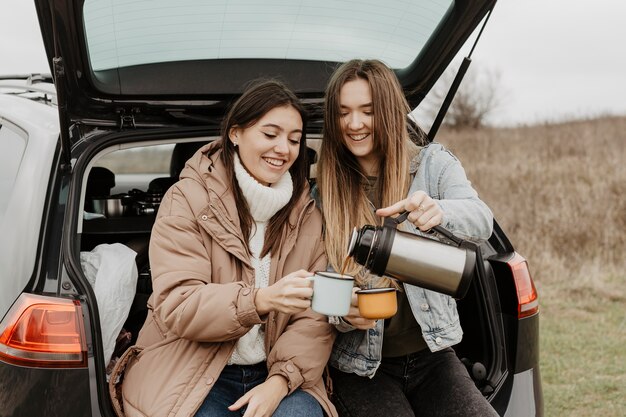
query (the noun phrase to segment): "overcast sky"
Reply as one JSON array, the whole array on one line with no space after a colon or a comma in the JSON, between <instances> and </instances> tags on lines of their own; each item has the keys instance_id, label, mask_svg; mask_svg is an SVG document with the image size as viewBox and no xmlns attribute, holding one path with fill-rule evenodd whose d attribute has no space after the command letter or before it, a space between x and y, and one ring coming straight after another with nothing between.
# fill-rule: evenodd
<instances>
[{"instance_id":1,"label":"overcast sky","mask_svg":"<svg viewBox=\"0 0 626 417\"><path fill-rule=\"evenodd\" d=\"M626 115L626 2L621 0L499 0L472 58L472 71L482 70L500 74L500 83L503 93L503 102L492 122L506 125L610 114ZM49 72L32 0L0 0L0 74L13 74L35 72Z\"/></svg>"}]
</instances>

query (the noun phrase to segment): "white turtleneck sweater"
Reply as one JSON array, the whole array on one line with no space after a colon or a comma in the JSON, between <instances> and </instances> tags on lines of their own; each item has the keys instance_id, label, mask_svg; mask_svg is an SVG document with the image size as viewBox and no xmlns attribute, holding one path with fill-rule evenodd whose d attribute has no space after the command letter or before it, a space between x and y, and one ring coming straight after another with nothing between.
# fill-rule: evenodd
<instances>
[{"instance_id":1,"label":"white turtleneck sweater","mask_svg":"<svg viewBox=\"0 0 626 417\"><path fill-rule=\"evenodd\" d=\"M292 196L293 186L291 176L288 171L275 183L268 186L264 186L254 179L243 166L237 154L234 155L234 168L237 181L247 202L256 227L252 231L249 241L249 245L252 255L251 262L255 272L255 288L267 287L269 282L270 264L270 253L266 254L263 258L259 259L260 253L263 247L266 226L271 217L286 205ZM255 325L243 336L238 340L234 351L227 364L249 365L259 363L266 360L266 355L264 343L264 332L260 325Z\"/></svg>"}]
</instances>

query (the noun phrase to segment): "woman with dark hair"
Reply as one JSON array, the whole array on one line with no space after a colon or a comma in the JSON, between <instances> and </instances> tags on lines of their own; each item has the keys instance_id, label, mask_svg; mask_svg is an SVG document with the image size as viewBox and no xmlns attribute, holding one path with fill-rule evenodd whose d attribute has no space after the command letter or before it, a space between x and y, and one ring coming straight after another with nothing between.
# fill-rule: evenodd
<instances>
[{"instance_id":1,"label":"woman with dark hair","mask_svg":"<svg viewBox=\"0 0 626 417\"><path fill-rule=\"evenodd\" d=\"M266 81L250 86L231 108L223 123L221 139L203 146L187 163L178 182L171 187L162 200L150 240L150 259L154 291L149 301L149 314L136 343L118 363L115 373L124 375L120 391L112 382L112 391L120 415L135 416L227 416L267 416L333 416L337 414L327 395L321 377L334 341L334 330L325 317L310 310L312 292L311 283L304 279L318 269L325 269L327 262L321 238L322 217L310 197L308 189L305 132L305 113L297 97L280 82Z\"/></svg>"},{"instance_id":2,"label":"woman with dark hair","mask_svg":"<svg viewBox=\"0 0 626 417\"><path fill-rule=\"evenodd\" d=\"M374 60L353 60L342 65L334 72L326 91L324 133L317 170L317 197L321 204L324 218L326 251L331 268L338 270L346 258L349 238L354 227L382 224L382 218L409 211L408 220L400 225L404 229L419 235L440 224L454 233L474 240L487 239L492 231L492 214L471 186L458 159L437 142L422 147L412 141L407 120L410 110L394 72L382 62ZM359 287L397 287L398 312L389 319L371 320L359 316L355 295L349 314L343 318L330 317L339 331L330 360L334 400L340 415L356 417L473 416L497 416L495 412L479 391L451 347L461 340L462 334L455 301L449 296L406 284L402 285L385 277L373 276L353 262L349 262L344 271L354 276Z\"/></svg>"}]
</instances>

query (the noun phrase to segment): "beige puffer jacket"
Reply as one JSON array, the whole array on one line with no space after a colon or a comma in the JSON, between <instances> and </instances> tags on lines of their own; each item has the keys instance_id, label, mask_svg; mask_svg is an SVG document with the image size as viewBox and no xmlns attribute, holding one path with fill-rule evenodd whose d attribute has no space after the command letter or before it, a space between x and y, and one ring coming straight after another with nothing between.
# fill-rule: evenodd
<instances>
[{"instance_id":1,"label":"beige puffer jacket","mask_svg":"<svg viewBox=\"0 0 626 417\"><path fill-rule=\"evenodd\" d=\"M325 317L310 310L293 315L272 312L262 320L256 312L254 301L253 271L249 252L241 234L234 197L228 189L227 174L217 152L207 158L206 153L215 144L207 144L188 161L179 181L164 195L152 233L149 251L154 290L149 301L149 313L135 347L131 348L119 362L114 373L123 375L121 386L111 383L110 388L118 414L130 417L193 416L211 389L231 355L237 340L256 324L265 323L265 341L269 375L280 374L289 380L290 393L299 387L314 396L329 417L337 414L325 391L322 374L330 354L334 338L334 330ZM327 263L321 238L322 218L306 191L290 218L293 229L285 233L279 252L271 254L270 284L298 268L312 271L325 269Z\"/></svg>"}]
</instances>

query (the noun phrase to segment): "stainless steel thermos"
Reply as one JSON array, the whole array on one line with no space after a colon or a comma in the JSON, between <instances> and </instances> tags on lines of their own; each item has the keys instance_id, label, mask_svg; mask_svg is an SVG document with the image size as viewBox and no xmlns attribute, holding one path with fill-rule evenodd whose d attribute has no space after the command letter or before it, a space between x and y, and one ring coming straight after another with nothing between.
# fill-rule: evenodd
<instances>
[{"instance_id":1,"label":"stainless steel thermos","mask_svg":"<svg viewBox=\"0 0 626 417\"><path fill-rule=\"evenodd\" d=\"M404 213L396 219L386 218L383 226L365 225L359 229L355 228L352 233L347 253L357 263L367 268L370 272L380 276L385 275L406 283L450 295L455 298L461 298L466 294L475 271L477 254L477 246L472 242L458 238L444 228L437 226L432 230L444 236L451 242L445 242L407 232L397 230L397 225L406 219L408 213Z\"/></svg>"}]
</instances>

